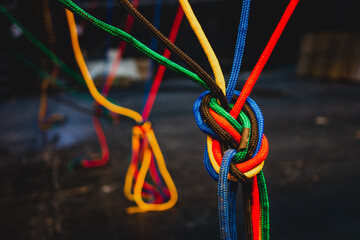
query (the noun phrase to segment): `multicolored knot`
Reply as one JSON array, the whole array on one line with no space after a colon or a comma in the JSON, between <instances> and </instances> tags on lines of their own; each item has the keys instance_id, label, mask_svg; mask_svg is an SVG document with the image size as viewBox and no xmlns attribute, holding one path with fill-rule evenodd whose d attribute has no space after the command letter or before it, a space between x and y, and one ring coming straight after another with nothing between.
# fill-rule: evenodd
<instances>
[{"instance_id":1,"label":"multicolored knot","mask_svg":"<svg viewBox=\"0 0 360 240\"><path fill-rule=\"evenodd\" d=\"M264 162L267 156L269 147L267 139L263 134L263 118L260 110L255 101L248 97L246 102L242 110L237 119L233 118L228 111L225 110L211 94L208 90L198 98L194 105L193 110L196 122L200 129L207 134L207 145L205 151L205 165L207 170L212 177L217 180L224 152L229 149L235 149L236 153L230 165L230 173L228 179L233 181L252 182L251 178L260 172L264 165ZM240 92L235 92L233 99L233 104L237 99ZM230 110L234 105L230 104Z\"/></svg>"},{"instance_id":2,"label":"multicolored knot","mask_svg":"<svg viewBox=\"0 0 360 240\"><path fill-rule=\"evenodd\" d=\"M207 134L207 143L204 155L204 163L207 170L211 177L218 182L218 199L220 234L221 239L228 240L237 239L236 214L236 194L238 186L238 181L242 183L244 203L244 218L246 239L269 239L269 206L265 181L262 169L267 156L269 147L268 142L264 134L264 122L262 114L258 106L251 98L247 97L242 109L237 118L232 117L230 113L241 92L236 91L229 106L229 111L226 111L212 95L208 90L202 94L197 100L194 105L193 110L196 121L200 129Z\"/></svg>"}]
</instances>

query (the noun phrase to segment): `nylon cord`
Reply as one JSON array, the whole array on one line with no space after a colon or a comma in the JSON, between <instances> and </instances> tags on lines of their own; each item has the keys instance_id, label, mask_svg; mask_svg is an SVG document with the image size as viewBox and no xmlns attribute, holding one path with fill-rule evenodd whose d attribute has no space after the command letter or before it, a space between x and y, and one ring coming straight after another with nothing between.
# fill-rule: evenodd
<instances>
[{"instance_id":1,"label":"nylon cord","mask_svg":"<svg viewBox=\"0 0 360 240\"><path fill-rule=\"evenodd\" d=\"M117 0L128 12L129 14L133 15L135 19L141 23L144 27L147 30L156 38L166 46L171 52L175 54L186 63L189 67L193 69L198 76L208 85L214 95L217 97L224 108L228 109L228 105L224 94L221 89L211 77L195 62L186 54L182 51L158 30L130 4L128 0Z\"/></svg>"},{"instance_id":2,"label":"nylon cord","mask_svg":"<svg viewBox=\"0 0 360 240\"><path fill-rule=\"evenodd\" d=\"M123 40L132 44L136 49L157 62L176 72L181 74L185 76L191 80L209 90L209 87L203 80L199 78L199 76L183 67L167 59L161 55L153 51L145 45L130 35L119 29L115 27L105 23L92 16L75 4L70 0L57 0L61 3L68 9L74 12L97 27Z\"/></svg>"},{"instance_id":3,"label":"nylon cord","mask_svg":"<svg viewBox=\"0 0 360 240\"><path fill-rule=\"evenodd\" d=\"M205 34L192 9L188 1L186 0L179 0L180 4L181 5L188 20L204 51L207 57L213 71L217 85L219 86L222 91L222 92L225 96L225 82L223 74L218 60Z\"/></svg>"}]
</instances>

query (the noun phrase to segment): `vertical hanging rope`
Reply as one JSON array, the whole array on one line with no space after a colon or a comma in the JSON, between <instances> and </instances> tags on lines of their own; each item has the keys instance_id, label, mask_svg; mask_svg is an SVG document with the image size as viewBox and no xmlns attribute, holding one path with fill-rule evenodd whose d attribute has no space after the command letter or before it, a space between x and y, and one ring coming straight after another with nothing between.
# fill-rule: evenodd
<instances>
[{"instance_id":1,"label":"vertical hanging rope","mask_svg":"<svg viewBox=\"0 0 360 240\"><path fill-rule=\"evenodd\" d=\"M228 84L226 90L226 95L228 102L230 102L233 96L240 70L244 51L245 47L247 31L248 27L248 23L250 7L250 0L243 0L242 8L241 12L240 21L238 29L238 33L236 42L234 58L232 66L231 73Z\"/></svg>"}]
</instances>

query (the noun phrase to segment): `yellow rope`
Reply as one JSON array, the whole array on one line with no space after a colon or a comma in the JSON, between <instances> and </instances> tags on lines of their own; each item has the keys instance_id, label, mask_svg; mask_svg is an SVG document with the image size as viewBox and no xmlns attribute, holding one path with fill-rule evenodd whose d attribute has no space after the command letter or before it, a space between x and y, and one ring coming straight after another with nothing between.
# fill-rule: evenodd
<instances>
[{"instance_id":1,"label":"yellow rope","mask_svg":"<svg viewBox=\"0 0 360 240\"><path fill-rule=\"evenodd\" d=\"M189 22L201 45L209 61L215 77L217 83L225 95L225 82L223 74L220 65L216 56L202 28L189 4L188 0L179 0L180 3ZM216 161L212 153L212 139L208 135L207 140L207 146L209 158L212 165L215 171L219 174L220 167ZM260 172L264 165L264 161L253 169L243 174L249 178L252 178ZM234 177L229 174L228 178L234 181L238 181Z\"/></svg>"},{"instance_id":2,"label":"yellow rope","mask_svg":"<svg viewBox=\"0 0 360 240\"><path fill-rule=\"evenodd\" d=\"M134 189L134 194L131 193L131 185L135 170L134 167L130 166L125 180L124 193L127 198L135 201L138 207L132 207L127 209L128 213L142 212L147 211L161 211L169 209L175 205L178 197L176 188L169 173L168 173L163 156L159 147L154 133L149 122L147 122L143 125L149 127L145 134L157 161L158 167L161 175L168 187L170 194L170 198L167 202L159 204L151 204L147 203L142 200L141 192L150 163L151 157L151 152L148 148L144 153L144 157ZM142 123L143 119L141 115L135 111L113 104L98 92L84 60L79 44L74 16L72 12L66 9L66 12L74 54L79 67L91 94L97 102L111 111L121 115L123 115L133 119L138 123ZM135 134L132 136L139 137L139 134L136 129L141 132L139 128L135 126ZM133 143L138 144L136 139L133 139ZM150 158L148 157L150 153Z\"/></svg>"},{"instance_id":3,"label":"yellow rope","mask_svg":"<svg viewBox=\"0 0 360 240\"><path fill-rule=\"evenodd\" d=\"M180 3L189 22L203 49L207 57L213 71L217 85L220 87L223 92L224 96L225 94L225 82L223 74L218 60L205 34L192 9L188 1L189 0L179 0Z\"/></svg>"},{"instance_id":4,"label":"yellow rope","mask_svg":"<svg viewBox=\"0 0 360 240\"><path fill-rule=\"evenodd\" d=\"M144 131L145 135L138 125L133 128L133 139L132 141L135 145L133 149L136 150L139 146L139 137L146 137L149 142L150 146L145 148L140 169L135 183L133 195L131 192L132 181L134 174L136 165L131 164L127 172L126 179L124 188L124 192L128 199L135 201L138 207L130 207L126 209L129 214L140 212L149 211L163 211L172 208L176 204L178 197L177 191L174 183L166 167L164 159L162 153L158 144L150 122L145 122L143 126ZM152 152L153 152L158 165L159 171L163 179L169 190L170 198L168 202L157 204L153 204L144 202L142 198L142 190L145 180L145 178L150 166L151 156Z\"/></svg>"},{"instance_id":5,"label":"yellow rope","mask_svg":"<svg viewBox=\"0 0 360 240\"><path fill-rule=\"evenodd\" d=\"M220 168L219 164L217 162L214 157L212 150L212 139L209 135L207 138L207 145L208 155L213 168L219 175ZM244 174L246 177L251 178L258 174L262 169L265 161L262 161L259 165L245 173ZM234 181L239 181L231 175L229 173L228 178L228 179Z\"/></svg>"},{"instance_id":6,"label":"yellow rope","mask_svg":"<svg viewBox=\"0 0 360 240\"><path fill-rule=\"evenodd\" d=\"M68 22L71 39L72 44L75 57L83 77L90 92L94 99L100 104L109 110L118 114L126 116L135 120L136 122L141 123L143 120L142 116L138 113L130 109L122 107L112 103L99 93L99 91L97 90L92 78L87 67L82 54L79 44L74 16L72 12L66 9L66 14Z\"/></svg>"}]
</instances>

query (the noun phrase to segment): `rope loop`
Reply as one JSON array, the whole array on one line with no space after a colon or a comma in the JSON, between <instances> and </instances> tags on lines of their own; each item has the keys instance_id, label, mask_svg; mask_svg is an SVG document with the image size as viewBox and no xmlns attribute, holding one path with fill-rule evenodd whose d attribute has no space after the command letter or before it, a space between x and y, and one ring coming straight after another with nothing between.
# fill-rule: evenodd
<instances>
[{"instance_id":1,"label":"rope loop","mask_svg":"<svg viewBox=\"0 0 360 240\"><path fill-rule=\"evenodd\" d=\"M210 92L206 91L194 102L193 110L196 122L199 127L207 135L207 143L205 151L205 165L210 175L217 181L220 168L225 151L235 148L236 152L230 164L230 172L228 179L234 181L240 181L246 183L252 182L252 178L261 171L268 153L268 143L266 138L263 134L263 119L262 114L256 103L250 98L248 98L242 110L237 118L232 117L229 112L222 108L216 98L214 98ZM233 97L233 101L230 105L230 112L240 93L236 91Z\"/></svg>"},{"instance_id":2,"label":"rope loop","mask_svg":"<svg viewBox=\"0 0 360 240\"><path fill-rule=\"evenodd\" d=\"M161 211L169 209L175 205L178 197L175 185L166 167L164 159L154 133L151 122L145 121L146 122L139 123L133 127L132 142L132 154L130 164L125 179L124 192L125 196L130 200L135 202L137 206L130 207L126 210L129 214L150 211Z\"/></svg>"}]
</instances>

